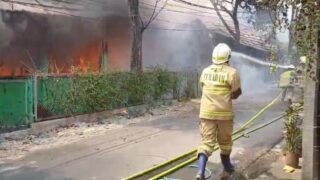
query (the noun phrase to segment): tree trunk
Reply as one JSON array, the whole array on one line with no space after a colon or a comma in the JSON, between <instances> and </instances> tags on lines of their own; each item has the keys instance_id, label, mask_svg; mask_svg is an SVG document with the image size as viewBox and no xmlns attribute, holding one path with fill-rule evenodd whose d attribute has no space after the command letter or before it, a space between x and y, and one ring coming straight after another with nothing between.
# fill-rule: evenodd
<instances>
[{"instance_id":1,"label":"tree trunk","mask_svg":"<svg viewBox=\"0 0 320 180\"><path fill-rule=\"evenodd\" d=\"M132 72L141 72L143 71L142 60L142 46L143 28L142 21L140 17L139 10L139 0L128 0L130 10L130 14L132 25L132 32L133 36L131 58L131 65L130 67Z\"/></svg>"},{"instance_id":2,"label":"tree trunk","mask_svg":"<svg viewBox=\"0 0 320 180\"><path fill-rule=\"evenodd\" d=\"M211 3L215 9L218 16L221 21L227 30L233 38L234 40L234 45L236 45L240 44L240 30L238 18L237 14L239 5L240 5L241 1L242 0L236 0L235 4L234 5L234 9L229 11L224 7L222 5L222 9L224 9L225 13L226 13L232 18L234 27L235 30L234 30L230 27L229 26L223 15L221 13L219 9L218 10L218 5L220 1L210 0Z\"/></svg>"},{"instance_id":3,"label":"tree trunk","mask_svg":"<svg viewBox=\"0 0 320 180\"><path fill-rule=\"evenodd\" d=\"M238 19L237 14L237 13L236 11L232 17L234 24L235 29L234 38L237 46L238 45L240 44L240 28Z\"/></svg>"},{"instance_id":4,"label":"tree trunk","mask_svg":"<svg viewBox=\"0 0 320 180\"><path fill-rule=\"evenodd\" d=\"M234 33L235 42L238 44L236 45L240 44L240 27L238 19L238 8L241 2L241 0L236 0L235 4L234 7L235 5L233 12L232 17L234 24L235 30L235 35Z\"/></svg>"},{"instance_id":5,"label":"tree trunk","mask_svg":"<svg viewBox=\"0 0 320 180\"><path fill-rule=\"evenodd\" d=\"M289 39L288 48L288 52L290 53L294 45L294 38L293 40L294 33L292 28L289 28ZM292 13L291 16L291 20L292 22L294 18L295 20L295 8L297 8L293 5L291 13Z\"/></svg>"}]
</instances>

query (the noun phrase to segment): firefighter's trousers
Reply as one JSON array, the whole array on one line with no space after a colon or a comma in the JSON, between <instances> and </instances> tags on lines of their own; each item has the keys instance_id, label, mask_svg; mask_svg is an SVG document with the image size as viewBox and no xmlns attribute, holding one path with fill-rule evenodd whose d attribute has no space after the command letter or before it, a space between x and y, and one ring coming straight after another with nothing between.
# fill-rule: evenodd
<instances>
[{"instance_id":1,"label":"firefighter's trousers","mask_svg":"<svg viewBox=\"0 0 320 180\"><path fill-rule=\"evenodd\" d=\"M198 148L198 153L202 153L206 154L209 158L214 150L215 145L217 142L219 146L221 151L221 154L229 155L231 153L232 147L232 142L233 124L233 120L213 120L201 119L200 122L199 129L200 127L201 138L201 142L199 147Z\"/></svg>"},{"instance_id":2,"label":"firefighter's trousers","mask_svg":"<svg viewBox=\"0 0 320 180\"><path fill-rule=\"evenodd\" d=\"M284 87L283 90L282 96L281 100L284 101L293 100L294 92L294 87L288 86L289 87Z\"/></svg>"}]
</instances>

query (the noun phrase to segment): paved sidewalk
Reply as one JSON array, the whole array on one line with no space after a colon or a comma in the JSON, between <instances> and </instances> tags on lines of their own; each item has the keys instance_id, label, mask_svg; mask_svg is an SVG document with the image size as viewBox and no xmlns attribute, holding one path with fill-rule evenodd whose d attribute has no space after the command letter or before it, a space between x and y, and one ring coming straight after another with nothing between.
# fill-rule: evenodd
<instances>
[{"instance_id":1,"label":"paved sidewalk","mask_svg":"<svg viewBox=\"0 0 320 180\"><path fill-rule=\"evenodd\" d=\"M278 179L287 180L300 180L301 178L301 168L295 169L295 171L291 173L286 173L283 169L285 165L285 158L282 154L282 151L281 146L282 148L284 142L281 142L281 143L273 148L270 152L266 154L257 161L251 168L258 164L261 166L257 169L263 170L263 172L253 172L255 171L249 169L248 171L252 174L249 176L254 177L249 179L264 180L280 180ZM301 166L303 162L301 158L300 159L299 165ZM274 161L270 163L273 159Z\"/></svg>"},{"instance_id":2,"label":"paved sidewalk","mask_svg":"<svg viewBox=\"0 0 320 180\"><path fill-rule=\"evenodd\" d=\"M15 149L26 150L18 159L14 159L2 158L0 164L0 179L17 180L91 180L117 180L148 168L195 148L199 144L200 136L198 128L199 119L198 121L199 104L194 102L189 102L170 107L165 107L165 111L160 111L158 115L154 113L133 119L119 119L119 121L125 121L127 123L101 125L92 125L89 127L78 127L63 129L45 137L32 137L31 142L27 141L9 143L8 152ZM284 123L280 121L265 128L258 132L253 133L250 137L241 139L234 144L232 159L234 160L238 167L246 167L271 148L281 140L282 124ZM272 100L275 96L268 94L252 102L252 98L244 96L234 103L236 117L235 121L235 129L252 117L256 112ZM284 105L279 103L260 116L255 125L267 122L272 118L280 114L284 109ZM210 158L209 167L213 173L212 179L222 171L218 152ZM186 168L187 172L179 171L176 178L183 179L192 179L196 173L196 169ZM110 125L115 126L111 128Z\"/></svg>"}]
</instances>

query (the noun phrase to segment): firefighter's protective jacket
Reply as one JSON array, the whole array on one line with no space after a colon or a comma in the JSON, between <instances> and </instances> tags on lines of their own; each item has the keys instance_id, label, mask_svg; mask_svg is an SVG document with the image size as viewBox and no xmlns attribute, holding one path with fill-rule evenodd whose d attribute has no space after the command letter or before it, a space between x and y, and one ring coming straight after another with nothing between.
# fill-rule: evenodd
<instances>
[{"instance_id":1,"label":"firefighter's protective jacket","mask_svg":"<svg viewBox=\"0 0 320 180\"><path fill-rule=\"evenodd\" d=\"M289 70L284 72L280 75L279 87L282 88L289 87L293 87L294 85L295 75L295 71L293 70Z\"/></svg>"},{"instance_id":2,"label":"firefighter's protective jacket","mask_svg":"<svg viewBox=\"0 0 320 180\"><path fill-rule=\"evenodd\" d=\"M235 69L231 67L226 64L216 65L214 64L204 69L202 73L200 78L200 82L202 86L202 94L200 110L200 118L204 119L215 120L232 120L234 116L233 112L232 103L232 93L235 92L241 88L239 75Z\"/></svg>"}]
</instances>

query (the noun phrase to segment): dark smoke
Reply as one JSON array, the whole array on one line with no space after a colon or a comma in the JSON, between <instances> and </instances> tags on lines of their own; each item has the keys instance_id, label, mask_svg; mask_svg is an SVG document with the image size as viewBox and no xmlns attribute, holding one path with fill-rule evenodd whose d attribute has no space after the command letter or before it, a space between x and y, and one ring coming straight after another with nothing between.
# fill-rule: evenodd
<instances>
[{"instance_id":1,"label":"dark smoke","mask_svg":"<svg viewBox=\"0 0 320 180\"><path fill-rule=\"evenodd\" d=\"M93 47L97 49L102 48L102 44L107 44L109 51L110 61L118 66L118 61L125 61L126 65L130 57L129 53L130 47L126 46L130 40L130 25L128 13L127 0L112 1L114 0L99 0L87 1L83 0L75 1L71 3L63 4L65 1L58 2L52 1L47 1L43 2L39 1L49 6L53 6L63 8L78 9L74 11L60 10L62 13L51 11L56 9L45 8L43 9L15 4L13 10L6 4L0 6L0 68L15 68L26 65L29 67L37 66L39 68L46 64L46 61L51 60L57 61L58 66L65 67L69 67L79 60L79 54L90 55L89 49Z\"/></svg>"},{"instance_id":2,"label":"dark smoke","mask_svg":"<svg viewBox=\"0 0 320 180\"><path fill-rule=\"evenodd\" d=\"M93 22L88 21L84 22L80 19L64 18L65 17L51 15L43 16L26 12L12 11L1 11L1 18L2 22L9 33L11 38L1 43L0 58L3 59L9 59L13 63L30 58L34 59L36 64L40 61L47 55L59 55L58 59L67 60L73 56L78 52L82 50L83 46L87 45L88 43L103 39L103 27L101 23ZM27 54L29 53L31 57Z\"/></svg>"}]
</instances>

